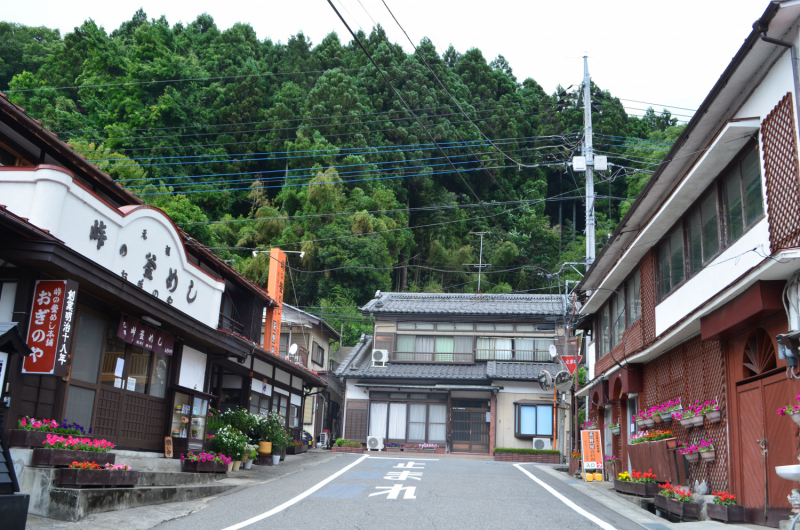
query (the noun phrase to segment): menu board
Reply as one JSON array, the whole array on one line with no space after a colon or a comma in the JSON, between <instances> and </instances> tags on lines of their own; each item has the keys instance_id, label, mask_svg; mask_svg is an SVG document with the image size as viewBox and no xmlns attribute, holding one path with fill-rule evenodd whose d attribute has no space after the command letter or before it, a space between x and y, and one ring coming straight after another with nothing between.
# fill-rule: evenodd
<instances>
[{"instance_id":1,"label":"menu board","mask_svg":"<svg viewBox=\"0 0 800 530\"><path fill-rule=\"evenodd\" d=\"M600 472L603 468L603 460L601 436L600 430L583 430L581 433L581 450L583 466L583 470L588 473Z\"/></svg>"}]
</instances>

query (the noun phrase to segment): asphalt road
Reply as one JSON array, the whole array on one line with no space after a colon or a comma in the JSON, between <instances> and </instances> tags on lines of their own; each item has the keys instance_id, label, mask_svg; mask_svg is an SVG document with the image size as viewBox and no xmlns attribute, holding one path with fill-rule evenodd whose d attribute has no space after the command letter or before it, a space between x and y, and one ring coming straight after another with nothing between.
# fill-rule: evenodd
<instances>
[{"instance_id":1,"label":"asphalt road","mask_svg":"<svg viewBox=\"0 0 800 530\"><path fill-rule=\"evenodd\" d=\"M623 530L642 530L640 526L531 465L520 466L553 490L543 486L510 463L449 459L395 459L341 455L328 461L267 483L257 485L211 500L205 509L159 525L158 530L180 530L353 529L373 530L396 529L512 529L516 528L558 530L596 528ZM563 501L567 500L586 513L588 518Z\"/></svg>"}]
</instances>

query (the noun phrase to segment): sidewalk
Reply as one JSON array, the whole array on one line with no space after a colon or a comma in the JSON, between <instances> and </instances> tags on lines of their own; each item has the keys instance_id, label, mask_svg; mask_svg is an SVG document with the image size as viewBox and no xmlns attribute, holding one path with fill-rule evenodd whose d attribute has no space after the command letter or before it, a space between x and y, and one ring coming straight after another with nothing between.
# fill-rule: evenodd
<instances>
[{"instance_id":1,"label":"sidewalk","mask_svg":"<svg viewBox=\"0 0 800 530\"><path fill-rule=\"evenodd\" d=\"M245 488L274 481L284 477L318 465L336 458L340 454L319 450L312 450L301 455L290 455L278 466L255 466L249 470L243 470L233 473L228 473L226 478L217 482L224 484L230 484L237 487L221 495L207 497L191 501L144 506L135 508L89 515L76 522L68 522L51 519L29 514L25 530L53 530L57 529L78 530L148 530L168 521L181 518L204 509L212 499L235 494Z\"/></svg>"},{"instance_id":2,"label":"sidewalk","mask_svg":"<svg viewBox=\"0 0 800 530\"><path fill-rule=\"evenodd\" d=\"M541 464L524 464L534 466L541 471L582 493L648 530L766 530L766 527L746 524L739 525L725 524L713 521L705 521L672 523L645 510L617 495L609 482L595 482L589 483L580 481L571 477L564 472L556 471L553 466Z\"/></svg>"}]
</instances>

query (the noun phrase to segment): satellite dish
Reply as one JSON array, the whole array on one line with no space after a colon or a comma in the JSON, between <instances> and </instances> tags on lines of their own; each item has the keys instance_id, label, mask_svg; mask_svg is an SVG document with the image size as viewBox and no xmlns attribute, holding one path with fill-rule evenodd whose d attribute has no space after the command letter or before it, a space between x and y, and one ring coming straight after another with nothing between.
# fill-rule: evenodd
<instances>
[{"instance_id":1,"label":"satellite dish","mask_svg":"<svg viewBox=\"0 0 800 530\"><path fill-rule=\"evenodd\" d=\"M541 370L538 376L538 382L540 386L543 391L548 391L552 388L553 384L553 377L549 372L545 370Z\"/></svg>"},{"instance_id":2,"label":"satellite dish","mask_svg":"<svg viewBox=\"0 0 800 530\"><path fill-rule=\"evenodd\" d=\"M296 343L292 343L294 344L291 344L288 350L289 355L294 355L297 353L298 347Z\"/></svg>"},{"instance_id":3,"label":"satellite dish","mask_svg":"<svg viewBox=\"0 0 800 530\"><path fill-rule=\"evenodd\" d=\"M560 390L567 388L572 384L572 378L568 371L562 370L556 374L554 380L556 387Z\"/></svg>"},{"instance_id":4,"label":"satellite dish","mask_svg":"<svg viewBox=\"0 0 800 530\"><path fill-rule=\"evenodd\" d=\"M554 343L549 346L549 353L551 357L552 358L556 357L557 353L557 349Z\"/></svg>"}]
</instances>

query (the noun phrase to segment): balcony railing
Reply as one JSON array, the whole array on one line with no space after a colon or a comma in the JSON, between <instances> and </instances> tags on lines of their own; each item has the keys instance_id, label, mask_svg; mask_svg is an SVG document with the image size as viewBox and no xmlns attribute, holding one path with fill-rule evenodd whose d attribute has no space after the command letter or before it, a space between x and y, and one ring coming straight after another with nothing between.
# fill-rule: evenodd
<instances>
[{"instance_id":1,"label":"balcony railing","mask_svg":"<svg viewBox=\"0 0 800 530\"><path fill-rule=\"evenodd\" d=\"M434 353L412 352L390 352L390 362L432 363L470 364L474 362L474 357L472 353Z\"/></svg>"},{"instance_id":2,"label":"balcony railing","mask_svg":"<svg viewBox=\"0 0 800 530\"><path fill-rule=\"evenodd\" d=\"M475 356L476 361L492 361L525 362L530 362L549 363L553 361L549 351L533 350L492 350L478 349Z\"/></svg>"},{"instance_id":3,"label":"balcony railing","mask_svg":"<svg viewBox=\"0 0 800 530\"><path fill-rule=\"evenodd\" d=\"M293 362L300 364L304 366L308 366L308 353L305 347L298 345L298 349L294 355L290 355L288 352L288 345L281 345L279 348L279 355L284 358Z\"/></svg>"},{"instance_id":4,"label":"balcony railing","mask_svg":"<svg viewBox=\"0 0 800 530\"><path fill-rule=\"evenodd\" d=\"M218 328L230 332L237 333L244 336L244 327L241 323L237 322L221 313L220 313L219 317Z\"/></svg>"}]
</instances>

